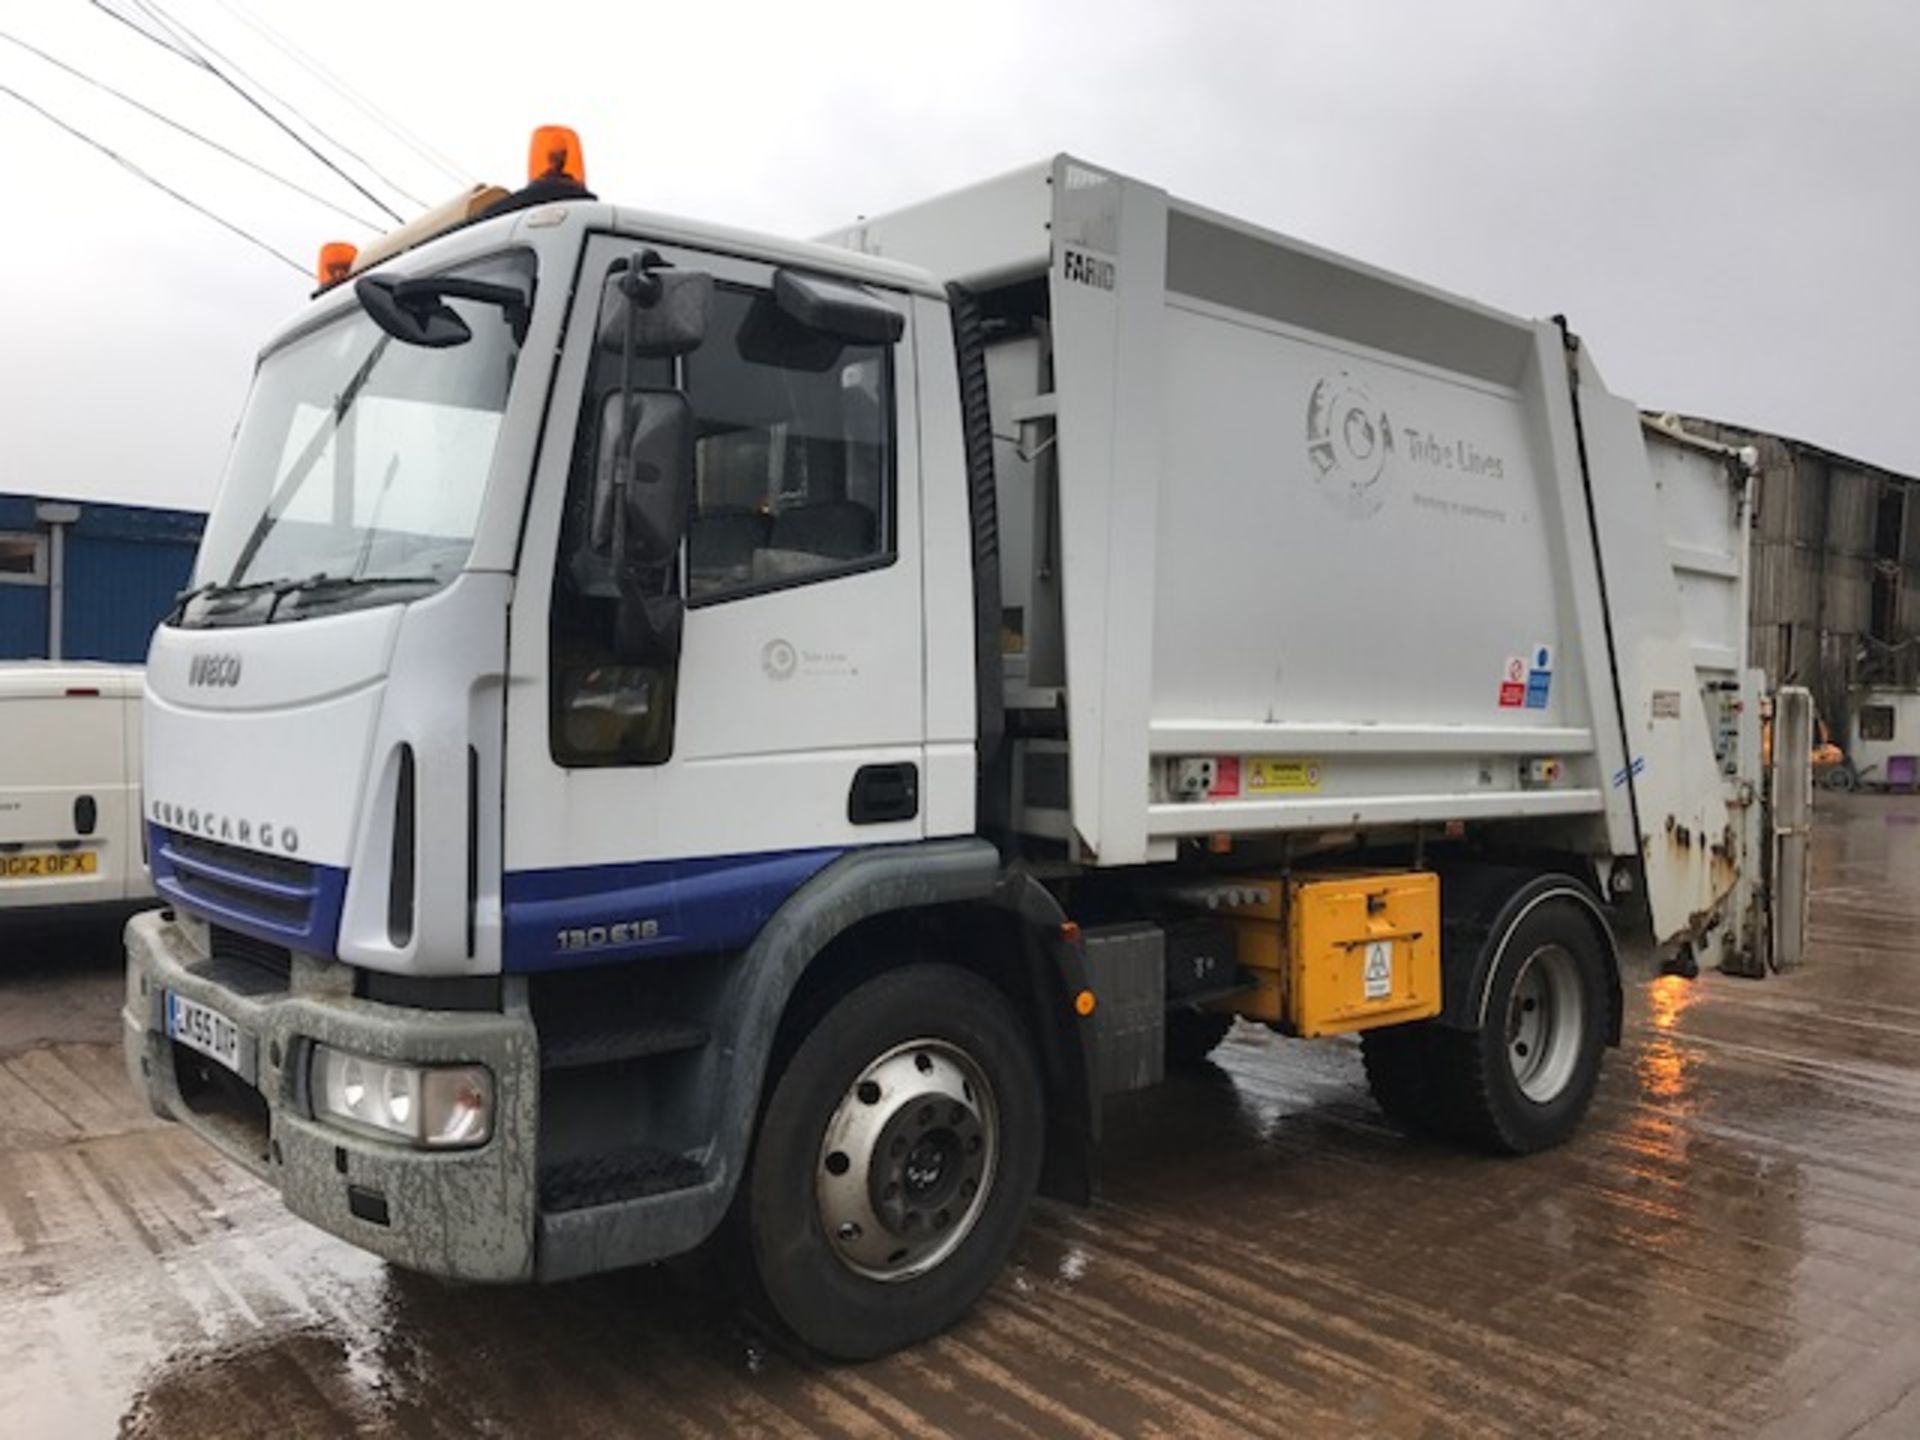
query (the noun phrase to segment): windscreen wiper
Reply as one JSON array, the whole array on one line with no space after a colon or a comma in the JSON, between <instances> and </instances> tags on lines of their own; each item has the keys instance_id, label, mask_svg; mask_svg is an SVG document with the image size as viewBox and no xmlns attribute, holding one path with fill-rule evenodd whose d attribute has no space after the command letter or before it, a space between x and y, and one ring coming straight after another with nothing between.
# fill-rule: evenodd
<instances>
[{"instance_id":1,"label":"windscreen wiper","mask_svg":"<svg viewBox=\"0 0 1920 1440\"><path fill-rule=\"evenodd\" d=\"M205 599L209 600L269 590L286 582L276 579L271 579L237 584L215 581L210 581L176 592L174 607L169 611L163 623L171 624L184 617L187 607L196 600Z\"/></svg>"},{"instance_id":2,"label":"windscreen wiper","mask_svg":"<svg viewBox=\"0 0 1920 1440\"><path fill-rule=\"evenodd\" d=\"M389 586L433 587L442 583L440 578L428 576L363 575L333 575L321 572L303 579L279 581L275 586L274 602L266 618L271 622L282 601L291 596L307 599L365 588Z\"/></svg>"}]
</instances>

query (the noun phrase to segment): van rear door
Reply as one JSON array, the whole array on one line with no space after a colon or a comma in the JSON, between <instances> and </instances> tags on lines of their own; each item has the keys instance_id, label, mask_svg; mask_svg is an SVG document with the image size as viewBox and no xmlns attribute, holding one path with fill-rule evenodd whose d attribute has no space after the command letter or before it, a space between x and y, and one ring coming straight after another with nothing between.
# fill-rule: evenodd
<instances>
[{"instance_id":1,"label":"van rear door","mask_svg":"<svg viewBox=\"0 0 1920 1440\"><path fill-rule=\"evenodd\" d=\"M70 667L5 667L0 676L0 910L118 902L128 897L128 843L136 821L127 765L126 695L139 684L118 669L89 674Z\"/></svg>"}]
</instances>

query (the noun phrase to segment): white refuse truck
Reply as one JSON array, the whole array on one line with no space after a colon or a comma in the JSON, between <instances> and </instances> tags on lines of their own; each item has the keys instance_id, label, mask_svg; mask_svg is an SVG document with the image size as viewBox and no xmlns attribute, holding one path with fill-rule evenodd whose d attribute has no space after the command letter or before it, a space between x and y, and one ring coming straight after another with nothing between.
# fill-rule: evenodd
<instances>
[{"instance_id":1,"label":"white refuse truck","mask_svg":"<svg viewBox=\"0 0 1920 1440\"><path fill-rule=\"evenodd\" d=\"M596 201L569 132L541 131L527 189L478 191L358 255L330 246L313 303L266 346L187 596L155 636L149 663L147 818L162 909L129 925L125 1049L135 1085L327 1230L409 1268L472 1280L560 1279L716 1246L743 1265L772 1315L824 1353L865 1357L939 1331L969 1308L1004 1264L1035 1191L1085 1199L1103 1100L1203 1057L1238 1016L1299 1036L1358 1034L1373 1092L1395 1122L1493 1151L1532 1152L1574 1134L1623 1019L1617 935L1654 941L1675 965L1754 948L1751 837L1729 806L1758 794L1758 681L1742 668L1744 613L1710 676L1683 600L1685 559L1744 570L1745 472L1700 471L1719 559L1672 544L1641 424L1563 325L1520 320L1311 248L1066 156L806 245Z\"/></svg>"},{"instance_id":2,"label":"white refuse truck","mask_svg":"<svg viewBox=\"0 0 1920 1440\"><path fill-rule=\"evenodd\" d=\"M0 663L0 928L17 919L123 907L152 896L142 855L143 822L139 798L143 680L138 666L30 661Z\"/></svg>"}]
</instances>

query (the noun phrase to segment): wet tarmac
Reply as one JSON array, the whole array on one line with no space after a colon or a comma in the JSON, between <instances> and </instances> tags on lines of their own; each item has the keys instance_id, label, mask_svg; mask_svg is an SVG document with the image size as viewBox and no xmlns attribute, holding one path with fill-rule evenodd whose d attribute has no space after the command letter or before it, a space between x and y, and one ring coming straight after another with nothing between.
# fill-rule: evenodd
<instances>
[{"instance_id":1,"label":"wet tarmac","mask_svg":"<svg viewBox=\"0 0 1920 1440\"><path fill-rule=\"evenodd\" d=\"M1633 988L1627 1045L1611 1059L1587 1132L1564 1151L1502 1163L1401 1140L1371 1108L1352 1045L1287 1043L1244 1028L1223 1047L1221 1067L1117 1108L1096 1207L1041 1206L1010 1271L971 1320L939 1341L869 1366L825 1370L742 1322L685 1275L652 1269L546 1289L463 1289L406 1276L286 1216L267 1191L178 1130L150 1120L128 1095L113 1032L119 982L113 932L0 941L0 1436L667 1435L1730 1435L1906 1437L1920 1435L1920 799L1855 796L1822 801L1810 964L1789 977L1662 979Z\"/></svg>"}]
</instances>

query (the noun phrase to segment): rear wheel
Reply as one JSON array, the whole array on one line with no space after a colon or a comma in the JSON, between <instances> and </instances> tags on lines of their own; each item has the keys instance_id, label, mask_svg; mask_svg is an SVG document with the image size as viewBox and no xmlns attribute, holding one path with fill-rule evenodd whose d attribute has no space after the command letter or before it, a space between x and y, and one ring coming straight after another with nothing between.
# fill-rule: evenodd
<instances>
[{"instance_id":1,"label":"rear wheel","mask_svg":"<svg viewBox=\"0 0 1920 1440\"><path fill-rule=\"evenodd\" d=\"M1432 1074L1435 1027L1425 1022L1411 1025L1388 1027L1362 1032L1361 1045L1364 1068L1371 1093L1389 1123L1415 1137L1436 1138L1449 1134L1444 1098Z\"/></svg>"},{"instance_id":2,"label":"rear wheel","mask_svg":"<svg viewBox=\"0 0 1920 1440\"><path fill-rule=\"evenodd\" d=\"M1553 899L1537 905L1508 933L1489 983L1481 1028L1472 1032L1434 1031L1432 1056L1448 1128L1464 1140L1500 1152L1524 1155L1570 1139L1590 1105L1599 1076L1608 1031L1609 991L1608 959L1597 931L1571 900Z\"/></svg>"},{"instance_id":3,"label":"rear wheel","mask_svg":"<svg viewBox=\"0 0 1920 1440\"><path fill-rule=\"evenodd\" d=\"M880 975L841 999L802 1041L773 1089L746 1182L745 1221L760 1288L775 1316L803 1342L837 1359L867 1359L936 1334L963 1316L1004 1267L1037 1184L1045 1110L1038 1071L1024 1027L999 992L978 976L950 965L917 964Z\"/></svg>"},{"instance_id":4,"label":"rear wheel","mask_svg":"<svg viewBox=\"0 0 1920 1440\"><path fill-rule=\"evenodd\" d=\"M1609 1025L1610 979L1606 950L1590 922L1573 901L1552 898L1529 911L1503 940L1489 938L1500 958L1490 979L1481 1028L1468 1032L1429 1022L1369 1031L1362 1034L1362 1054L1370 1088L1383 1113L1397 1127L1413 1135L1455 1140L1500 1153L1525 1155L1570 1139L1589 1108L1601 1066Z\"/></svg>"}]
</instances>

